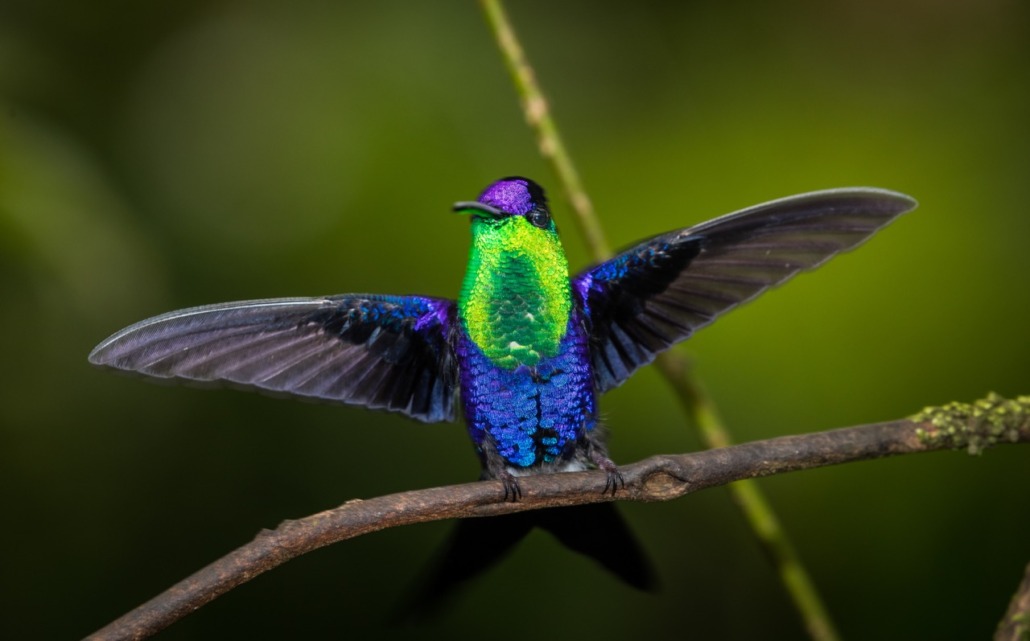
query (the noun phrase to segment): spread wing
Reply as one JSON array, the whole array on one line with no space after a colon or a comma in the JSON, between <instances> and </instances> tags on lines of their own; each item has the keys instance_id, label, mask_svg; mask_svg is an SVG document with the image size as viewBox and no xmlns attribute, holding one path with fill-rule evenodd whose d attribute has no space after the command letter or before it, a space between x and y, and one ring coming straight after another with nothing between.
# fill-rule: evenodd
<instances>
[{"instance_id":1,"label":"spread wing","mask_svg":"<svg viewBox=\"0 0 1030 641\"><path fill-rule=\"evenodd\" d=\"M792 277L801 270L814 268L838 253L856 247L899 215L916 207L916 201L902 194L874 188L849 188L808 193L765 203L688 228L653 237L578 275L572 282L588 317L592 340L592 354L596 384L602 392L619 385L639 367L652 361L657 353L682 340L723 313Z\"/></svg>"},{"instance_id":2,"label":"spread wing","mask_svg":"<svg viewBox=\"0 0 1030 641\"><path fill-rule=\"evenodd\" d=\"M399 412L425 422L454 420L457 367L451 346L453 304L450 300L411 296L347 295L318 298L288 298L235 302L191 308L159 315L121 330L98 345L88 357L91 363L162 378L175 378L206 382L226 382L252 388Z\"/></svg>"}]
</instances>

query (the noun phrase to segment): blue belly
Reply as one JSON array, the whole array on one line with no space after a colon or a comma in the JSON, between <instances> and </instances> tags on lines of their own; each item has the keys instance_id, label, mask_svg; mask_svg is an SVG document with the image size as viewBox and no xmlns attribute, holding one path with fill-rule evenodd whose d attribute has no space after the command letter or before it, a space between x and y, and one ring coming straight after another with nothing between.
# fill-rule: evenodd
<instances>
[{"instance_id":1,"label":"blue belly","mask_svg":"<svg viewBox=\"0 0 1030 641\"><path fill-rule=\"evenodd\" d=\"M556 356L542 359L535 367L520 366L514 369L503 369L494 364L463 331L457 347L463 408L470 435L481 455L485 447L492 447L513 468L522 469L572 459L578 439L596 425L596 397L586 334L574 313Z\"/></svg>"}]
</instances>

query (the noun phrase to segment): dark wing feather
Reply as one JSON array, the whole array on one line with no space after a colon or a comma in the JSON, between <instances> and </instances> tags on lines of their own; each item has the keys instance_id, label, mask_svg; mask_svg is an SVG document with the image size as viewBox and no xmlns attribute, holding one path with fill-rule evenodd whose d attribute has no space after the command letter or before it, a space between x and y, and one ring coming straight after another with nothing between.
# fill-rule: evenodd
<instances>
[{"instance_id":1,"label":"dark wing feather","mask_svg":"<svg viewBox=\"0 0 1030 641\"><path fill-rule=\"evenodd\" d=\"M334 297L268 299L203 306L164 314L127 327L98 345L88 357L92 363L161 378L176 378L205 382L223 381L257 389L399 412L426 422L454 420L457 367L451 346L453 302L442 299L408 296L343 295Z\"/></svg>"},{"instance_id":2,"label":"dark wing feather","mask_svg":"<svg viewBox=\"0 0 1030 641\"><path fill-rule=\"evenodd\" d=\"M590 327L596 384L602 392L621 384L637 368L652 361L657 353L682 340L723 313L804 270L814 268L837 253L854 248L899 215L916 207L916 201L902 194L873 188L850 188L809 193L766 203L685 229L674 231L649 239L578 275L572 284L585 310Z\"/></svg>"}]
</instances>

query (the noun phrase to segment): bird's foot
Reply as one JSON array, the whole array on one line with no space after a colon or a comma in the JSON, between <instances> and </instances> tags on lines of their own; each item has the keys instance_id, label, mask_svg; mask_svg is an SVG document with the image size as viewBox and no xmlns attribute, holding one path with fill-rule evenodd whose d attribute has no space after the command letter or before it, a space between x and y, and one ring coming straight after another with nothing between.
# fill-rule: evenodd
<instances>
[{"instance_id":1,"label":"bird's foot","mask_svg":"<svg viewBox=\"0 0 1030 641\"><path fill-rule=\"evenodd\" d=\"M616 465L611 459L601 456L596 456L594 462L598 467L607 473L606 484L601 494L606 494L610 493L613 497L620 488L625 488L625 481L623 476Z\"/></svg>"},{"instance_id":2,"label":"bird's foot","mask_svg":"<svg viewBox=\"0 0 1030 641\"><path fill-rule=\"evenodd\" d=\"M519 502L522 497L522 491L519 483L516 477L507 471L502 472L497 478L502 482L504 489L504 501Z\"/></svg>"}]
</instances>

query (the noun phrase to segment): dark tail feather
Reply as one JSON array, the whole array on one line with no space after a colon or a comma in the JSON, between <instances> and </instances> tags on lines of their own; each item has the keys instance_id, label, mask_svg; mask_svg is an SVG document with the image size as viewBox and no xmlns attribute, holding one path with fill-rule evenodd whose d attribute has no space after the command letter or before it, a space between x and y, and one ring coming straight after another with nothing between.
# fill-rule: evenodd
<instances>
[{"instance_id":1,"label":"dark tail feather","mask_svg":"<svg viewBox=\"0 0 1030 641\"><path fill-rule=\"evenodd\" d=\"M472 580L498 563L536 526L552 534L565 546L594 560L624 582L637 589L652 591L657 588L656 574L642 547L612 502L531 511L493 517L466 519L459 521L437 559L418 586L406 600L395 618L403 623L414 623L428 619L441 612L446 604Z\"/></svg>"},{"instance_id":2,"label":"dark tail feather","mask_svg":"<svg viewBox=\"0 0 1030 641\"><path fill-rule=\"evenodd\" d=\"M644 591L655 591L658 586L657 576L643 548L613 503L606 502L539 511L535 513L541 517L537 525L554 535L563 545L592 559L628 585Z\"/></svg>"}]
</instances>

